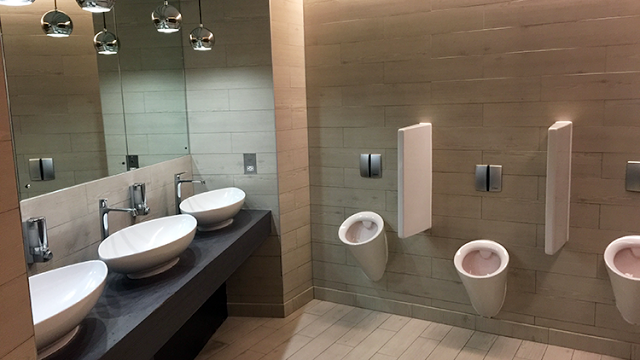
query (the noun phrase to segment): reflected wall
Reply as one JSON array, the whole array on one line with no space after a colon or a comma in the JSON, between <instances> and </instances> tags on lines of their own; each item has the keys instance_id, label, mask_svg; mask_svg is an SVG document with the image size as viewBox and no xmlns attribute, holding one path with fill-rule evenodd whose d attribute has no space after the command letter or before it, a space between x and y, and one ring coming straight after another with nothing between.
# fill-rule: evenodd
<instances>
[{"instance_id":1,"label":"reflected wall","mask_svg":"<svg viewBox=\"0 0 640 360\"><path fill-rule=\"evenodd\" d=\"M125 171L129 168L125 161L125 155L138 155L138 167L143 167L189 154L182 44L181 33L158 33L150 20L150 13L162 2L154 1L137 1L135 2L119 2L112 12L108 13L107 29L117 34L121 46L117 55L97 55L108 166L109 175L117 174ZM103 21L101 16L94 16L94 28L96 32L103 29ZM179 10L179 2L175 4Z\"/></svg>"},{"instance_id":2,"label":"reflected wall","mask_svg":"<svg viewBox=\"0 0 640 360\"><path fill-rule=\"evenodd\" d=\"M58 7L72 18L74 25L73 35L68 38L54 38L45 36L40 27L40 19L45 12L53 9L53 1L38 1L28 7L0 7L0 13L9 97L15 140L15 148L21 198L30 197L106 176L106 153L104 140L96 55L92 42L94 32L91 14L80 9L74 0L59 0ZM31 182L28 173L28 158L53 157L56 169L56 180L42 182Z\"/></svg>"}]
</instances>

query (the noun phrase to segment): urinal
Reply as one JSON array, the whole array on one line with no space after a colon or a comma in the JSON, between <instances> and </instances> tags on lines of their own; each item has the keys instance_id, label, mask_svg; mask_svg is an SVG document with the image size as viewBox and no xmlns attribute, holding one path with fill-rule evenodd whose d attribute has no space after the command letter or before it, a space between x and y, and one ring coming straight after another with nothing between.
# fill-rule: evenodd
<instances>
[{"instance_id":1,"label":"urinal","mask_svg":"<svg viewBox=\"0 0 640 360\"><path fill-rule=\"evenodd\" d=\"M637 302L640 297L640 236L634 235L619 238L610 243L605 250L604 255L604 259L611 282L614 294L616 305L622 316L628 322L635 325L640 325L640 303Z\"/></svg>"},{"instance_id":2,"label":"urinal","mask_svg":"<svg viewBox=\"0 0 640 360\"><path fill-rule=\"evenodd\" d=\"M338 235L340 239L349 249L357 261L366 276L373 281L377 281L381 279L385 271L388 258L388 251L386 234L384 230L384 222L381 216L373 212L359 212L346 219L339 228Z\"/></svg>"},{"instance_id":3,"label":"urinal","mask_svg":"<svg viewBox=\"0 0 640 360\"><path fill-rule=\"evenodd\" d=\"M492 317L498 314L504 302L507 286L507 267L509 260L509 254L503 246L493 241L487 240L476 240L463 245L456 253L454 257L454 265L470 298L473 307L481 316Z\"/></svg>"}]
</instances>

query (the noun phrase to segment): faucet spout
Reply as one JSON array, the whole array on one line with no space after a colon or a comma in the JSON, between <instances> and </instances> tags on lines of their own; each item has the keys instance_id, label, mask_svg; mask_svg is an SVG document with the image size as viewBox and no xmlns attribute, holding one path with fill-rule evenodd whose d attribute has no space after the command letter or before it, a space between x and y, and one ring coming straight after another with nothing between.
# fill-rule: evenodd
<instances>
[{"instance_id":1,"label":"faucet spout","mask_svg":"<svg viewBox=\"0 0 640 360\"><path fill-rule=\"evenodd\" d=\"M101 237L104 241L109 235L108 214L113 211L118 212L125 212L130 214L134 218L138 215L138 211L134 208L109 208L108 206L107 199L99 199L99 210L101 230Z\"/></svg>"},{"instance_id":2,"label":"faucet spout","mask_svg":"<svg viewBox=\"0 0 640 360\"><path fill-rule=\"evenodd\" d=\"M181 213L180 208L180 204L182 200L181 183L191 183L206 184L205 180L190 180L182 179L181 176L186 173L182 172L174 175L175 197L175 210L176 215Z\"/></svg>"}]
</instances>

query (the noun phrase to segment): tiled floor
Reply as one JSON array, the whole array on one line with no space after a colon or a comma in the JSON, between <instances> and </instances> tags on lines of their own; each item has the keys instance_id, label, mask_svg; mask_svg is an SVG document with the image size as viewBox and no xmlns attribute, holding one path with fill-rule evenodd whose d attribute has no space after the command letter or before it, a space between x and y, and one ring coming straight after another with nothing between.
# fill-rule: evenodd
<instances>
[{"instance_id":1,"label":"tiled floor","mask_svg":"<svg viewBox=\"0 0 640 360\"><path fill-rule=\"evenodd\" d=\"M489 334L442 324L321 301L314 300L285 319L229 317L195 360L258 360L312 360L367 360L490 360L613 360L617 358L576 350Z\"/></svg>"}]
</instances>

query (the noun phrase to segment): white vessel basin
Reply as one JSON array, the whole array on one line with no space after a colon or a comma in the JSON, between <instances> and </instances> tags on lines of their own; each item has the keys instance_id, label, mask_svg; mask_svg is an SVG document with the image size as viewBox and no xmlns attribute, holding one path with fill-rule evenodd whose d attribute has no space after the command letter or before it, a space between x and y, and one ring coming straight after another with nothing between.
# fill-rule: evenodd
<instances>
[{"instance_id":1,"label":"white vessel basin","mask_svg":"<svg viewBox=\"0 0 640 360\"><path fill-rule=\"evenodd\" d=\"M90 310L94 307L103 291L108 270L104 262L97 260L93 260L62 267L29 277L29 283L36 344L39 358L43 358L52 354L67 344L77 332L81 321L89 314Z\"/></svg>"},{"instance_id":2,"label":"white vessel basin","mask_svg":"<svg viewBox=\"0 0 640 360\"><path fill-rule=\"evenodd\" d=\"M246 196L245 192L240 189L232 187L205 192L191 197L181 202L180 209L182 213L191 215L197 219L199 231L209 231L219 229L229 225L233 222L233 218L240 210L244 202Z\"/></svg>"},{"instance_id":3,"label":"white vessel basin","mask_svg":"<svg viewBox=\"0 0 640 360\"><path fill-rule=\"evenodd\" d=\"M134 225L121 230L111 235L100 244L98 251L99 258L106 263L111 271L126 274L133 279L145 278L165 271L174 266L179 260L179 256L189 245L195 236L196 228L196 219L189 215L176 215L152 220Z\"/></svg>"}]
</instances>

